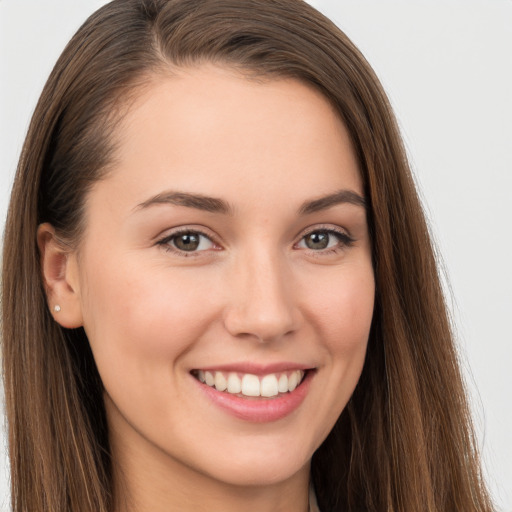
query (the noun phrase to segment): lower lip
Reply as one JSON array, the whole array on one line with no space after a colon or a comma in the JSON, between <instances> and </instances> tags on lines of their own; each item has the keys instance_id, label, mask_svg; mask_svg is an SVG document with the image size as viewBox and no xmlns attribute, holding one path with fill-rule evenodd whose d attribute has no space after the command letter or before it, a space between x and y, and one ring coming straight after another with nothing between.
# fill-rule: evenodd
<instances>
[{"instance_id":1,"label":"lower lip","mask_svg":"<svg viewBox=\"0 0 512 512\"><path fill-rule=\"evenodd\" d=\"M245 398L225 392L218 391L214 388L207 385L192 377L202 390L213 403L236 418L246 421L257 423L273 422L282 419L289 415L299 407L307 394L315 371L309 370L300 385L293 391L274 398L250 397Z\"/></svg>"}]
</instances>

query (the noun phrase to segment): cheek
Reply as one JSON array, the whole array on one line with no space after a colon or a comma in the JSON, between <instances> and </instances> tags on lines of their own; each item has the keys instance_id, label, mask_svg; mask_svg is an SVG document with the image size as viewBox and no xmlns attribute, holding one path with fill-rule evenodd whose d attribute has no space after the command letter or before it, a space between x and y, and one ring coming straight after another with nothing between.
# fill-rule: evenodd
<instances>
[{"instance_id":1,"label":"cheek","mask_svg":"<svg viewBox=\"0 0 512 512\"><path fill-rule=\"evenodd\" d=\"M117 261L115 265L104 264L96 266L97 272L89 273L86 296L92 299L85 301L84 323L89 340L99 367L111 368L132 365L139 371L151 371L158 365L167 367L199 337L201 330L212 315L213 304L208 304L202 297L201 288L191 275L183 276L170 273L160 267L126 261Z\"/></svg>"},{"instance_id":2,"label":"cheek","mask_svg":"<svg viewBox=\"0 0 512 512\"><path fill-rule=\"evenodd\" d=\"M329 433L348 402L359 380L364 364L369 334L373 316L375 287L371 262L334 269L330 277L323 280L323 286L316 287L316 293L311 295L310 306L310 320L319 336L323 364L318 373L318 378L321 383L322 393L316 402L317 414L323 414L324 420L320 426L315 440L325 439Z\"/></svg>"},{"instance_id":3,"label":"cheek","mask_svg":"<svg viewBox=\"0 0 512 512\"><path fill-rule=\"evenodd\" d=\"M316 323L321 331L326 345L333 357L340 356L348 356L355 352L365 352L373 315L375 288L372 266L368 264L366 265L350 266L335 274L326 282L324 287L316 293L312 300L315 306Z\"/></svg>"}]
</instances>

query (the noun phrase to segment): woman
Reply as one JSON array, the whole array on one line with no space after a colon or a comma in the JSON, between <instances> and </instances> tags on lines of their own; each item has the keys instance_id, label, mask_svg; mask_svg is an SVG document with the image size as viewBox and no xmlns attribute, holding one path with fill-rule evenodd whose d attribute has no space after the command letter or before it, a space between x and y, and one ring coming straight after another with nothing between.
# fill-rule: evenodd
<instances>
[{"instance_id":1,"label":"woman","mask_svg":"<svg viewBox=\"0 0 512 512\"><path fill-rule=\"evenodd\" d=\"M24 146L11 201L5 237L3 284L4 373L9 425L13 510L314 510L316 499L322 512L342 510L491 510L473 443L470 421L428 233L391 110L372 70L346 37L311 7L295 0L207 1L116 0L95 13L73 38L56 65L39 102Z\"/></svg>"}]
</instances>

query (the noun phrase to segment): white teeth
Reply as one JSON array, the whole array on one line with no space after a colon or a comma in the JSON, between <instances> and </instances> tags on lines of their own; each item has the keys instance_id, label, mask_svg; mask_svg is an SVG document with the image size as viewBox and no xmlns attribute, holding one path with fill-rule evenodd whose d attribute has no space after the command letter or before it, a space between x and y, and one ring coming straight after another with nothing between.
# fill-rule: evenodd
<instances>
[{"instance_id":1,"label":"white teeth","mask_svg":"<svg viewBox=\"0 0 512 512\"><path fill-rule=\"evenodd\" d=\"M199 380L209 386L214 387L219 391L226 391L231 394L242 394L246 396L255 397L261 396L266 397L272 397L276 396L280 393L290 392L296 389L304 377L304 371L298 370L292 371L288 373L274 374L269 374L261 377L251 374L243 374L242 378L235 372L230 372L226 378L225 373L218 371L208 371L198 370L196 375Z\"/></svg>"},{"instance_id":2,"label":"white teeth","mask_svg":"<svg viewBox=\"0 0 512 512\"><path fill-rule=\"evenodd\" d=\"M249 374L245 374L242 379L242 394L246 396L260 396L260 383L259 378L255 375Z\"/></svg>"},{"instance_id":3,"label":"white teeth","mask_svg":"<svg viewBox=\"0 0 512 512\"><path fill-rule=\"evenodd\" d=\"M208 371L206 371L205 374L205 383L209 386L214 386L215 380L215 379L212 373Z\"/></svg>"},{"instance_id":4,"label":"white teeth","mask_svg":"<svg viewBox=\"0 0 512 512\"><path fill-rule=\"evenodd\" d=\"M294 390L297 386L299 381L299 374L298 376L297 372L292 372L288 380L288 389L290 392Z\"/></svg>"},{"instance_id":5,"label":"white teeth","mask_svg":"<svg viewBox=\"0 0 512 512\"><path fill-rule=\"evenodd\" d=\"M280 377L278 383L278 391L282 393L284 393L288 391L288 379L287 375L283 373Z\"/></svg>"},{"instance_id":6,"label":"white teeth","mask_svg":"<svg viewBox=\"0 0 512 512\"><path fill-rule=\"evenodd\" d=\"M261 396L268 397L276 396L278 393L278 383L277 378L275 374L267 375L261 380L261 388L260 390Z\"/></svg>"},{"instance_id":7,"label":"white teeth","mask_svg":"<svg viewBox=\"0 0 512 512\"><path fill-rule=\"evenodd\" d=\"M227 386L227 391L232 394L237 394L241 392L242 390L242 386L240 378L238 377L236 373L229 373L228 377Z\"/></svg>"},{"instance_id":8,"label":"white teeth","mask_svg":"<svg viewBox=\"0 0 512 512\"><path fill-rule=\"evenodd\" d=\"M215 372L215 388L219 391L223 391L227 389L227 381L225 377L222 372Z\"/></svg>"}]
</instances>

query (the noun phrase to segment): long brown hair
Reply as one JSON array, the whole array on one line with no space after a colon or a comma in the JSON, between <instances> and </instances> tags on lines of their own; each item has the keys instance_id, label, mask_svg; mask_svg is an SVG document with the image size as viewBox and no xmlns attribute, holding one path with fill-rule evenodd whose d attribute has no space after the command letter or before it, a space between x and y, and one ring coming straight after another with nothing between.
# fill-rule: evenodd
<instances>
[{"instance_id":1,"label":"long brown hair","mask_svg":"<svg viewBox=\"0 0 512 512\"><path fill-rule=\"evenodd\" d=\"M256 77L285 77L298 79L318 89L332 103L350 133L365 187L377 290L375 309L365 365L355 392L333 430L312 458L312 476L322 511L438 511L490 512L493 508L482 480L467 404L431 242L392 110L374 72L348 38L327 19L301 0L115 0L92 15L68 44L51 74L35 110L19 163L6 224L2 276L3 360L11 467L13 511L84 512L113 512L112 471L102 385L83 329L63 329L53 321L47 306L36 241L36 229L41 222L51 223L62 240L75 245L80 238L85 198L90 187L108 171L115 148L112 135L129 99L150 77L171 67L211 62L234 67Z\"/></svg>"}]
</instances>

